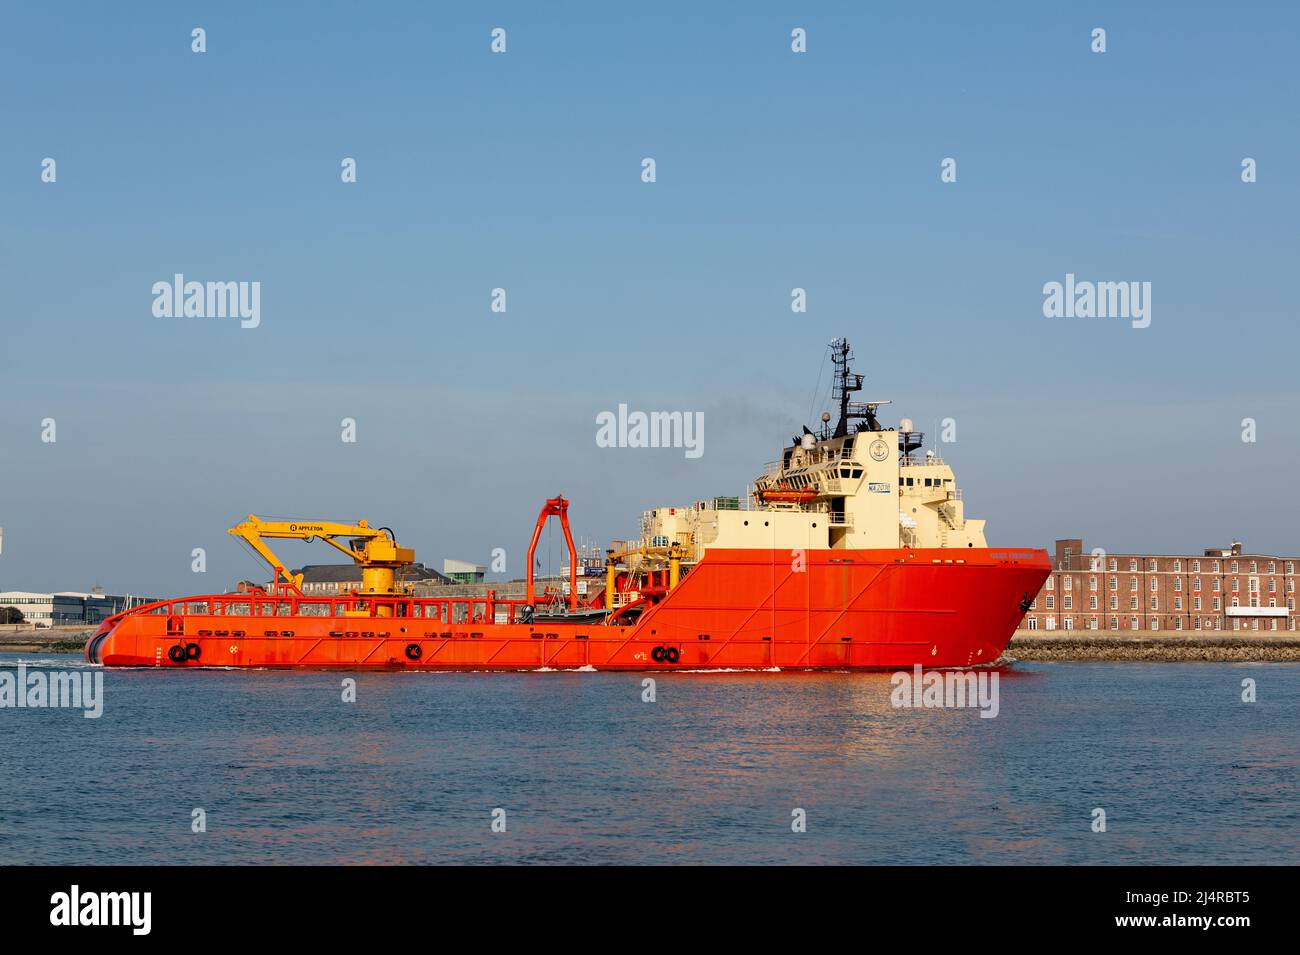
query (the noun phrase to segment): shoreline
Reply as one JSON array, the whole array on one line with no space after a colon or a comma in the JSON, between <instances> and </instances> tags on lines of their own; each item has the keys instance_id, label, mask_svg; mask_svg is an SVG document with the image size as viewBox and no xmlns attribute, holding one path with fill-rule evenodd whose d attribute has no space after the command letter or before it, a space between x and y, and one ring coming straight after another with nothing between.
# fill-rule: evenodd
<instances>
[{"instance_id":1,"label":"shoreline","mask_svg":"<svg viewBox=\"0 0 1300 955\"><path fill-rule=\"evenodd\" d=\"M41 629L33 629L29 627L0 630L0 653L28 653L83 654L85 644L96 631L97 626L80 625L70 626L59 626Z\"/></svg>"},{"instance_id":2,"label":"shoreline","mask_svg":"<svg viewBox=\"0 0 1300 955\"><path fill-rule=\"evenodd\" d=\"M1300 637L1286 636L1222 635L1161 637L1139 636L1083 636L1073 632L1067 636L1044 637L1040 632L1016 631L1004 654L1022 662L1060 662L1083 661L1124 662L1300 662Z\"/></svg>"}]
</instances>

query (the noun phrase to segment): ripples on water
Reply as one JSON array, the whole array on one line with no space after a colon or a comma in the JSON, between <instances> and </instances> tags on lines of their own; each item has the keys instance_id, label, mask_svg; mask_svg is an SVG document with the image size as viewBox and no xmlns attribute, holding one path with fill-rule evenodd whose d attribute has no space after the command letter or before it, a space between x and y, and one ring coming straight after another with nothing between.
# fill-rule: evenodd
<instances>
[{"instance_id":1,"label":"ripples on water","mask_svg":"<svg viewBox=\"0 0 1300 955\"><path fill-rule=\"evenodd\" d=\"M888 674L733 673L659 675L656 704L641 702L643 674L572 673L468 674L107 670L104 716L90 721L77 711L0 710L0 856L6 863L517 863L521 862L722 863L1300 863L1300 665L1138 664L1019 664L1002 675L1000 715L982 720L977 711L892 709ZM208 833L190 833L191 809L206 809ZM1240 702L1242 678L1258 681L1258 703ZM1105 807L1109 832L1091 833L1091 810ZM506 808L508 832L490 832L492 808ZM340 702L343 677L357 679L357 703ZM791 833L791 809L807 810L807 833ZM44 666L73 667L76 658L27 656Z\"/></svg>"}]
</instances>

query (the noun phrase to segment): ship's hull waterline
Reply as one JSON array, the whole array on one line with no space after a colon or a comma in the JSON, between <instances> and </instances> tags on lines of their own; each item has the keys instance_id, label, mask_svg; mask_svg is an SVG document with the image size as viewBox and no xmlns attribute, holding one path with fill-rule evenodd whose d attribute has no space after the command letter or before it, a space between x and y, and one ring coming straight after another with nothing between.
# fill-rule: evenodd
<instances>
[{"instance_id":1,"label":"ship's hull waterline","mask_svg":"<svg viewBox=\"0 0 1300 955\"><path fill-rule=\"evenodd\" d=\"M628 626L547 621L494 623L504 602L391 596L319 598L258 593L188 597L140 608L106 621L86 645L87 660L107 666L479 670L589 669L604 670L856 670L977 666L1000 658L1023 615L1023 603L1038 591L1051 569L1045 550L940 549L824 550L711 549L674 590Z\"/></svg>"}]
</instances>

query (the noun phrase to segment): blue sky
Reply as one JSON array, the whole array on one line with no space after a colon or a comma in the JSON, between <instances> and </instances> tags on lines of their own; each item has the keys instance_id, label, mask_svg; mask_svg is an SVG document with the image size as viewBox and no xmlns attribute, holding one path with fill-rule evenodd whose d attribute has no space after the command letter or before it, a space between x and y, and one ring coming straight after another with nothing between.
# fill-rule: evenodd
<instances>
[{"instance_id":1,"label":"blue sky","mask_svg":"<svg viewBox=\"0 0 1300 955\"><path fill-rule=\"evenodd\" d=\"M994 544L1044 546L1063 535L1115 550L1193 551L1237 537L1256 549L1300 554L1291 484L1297 471L1296 306L1297 8L1292 4L752 4L727 12L686 4L168 4L9 6L0 29L0 335L0 588L216 591L260 569L223 532L245 513L368 519L393 526L428 564L505 549L515 575L540 501L561 491L572 499L575 532L599 540L633 534L641 509L739 491L807 418L828 339L848 335L871 393L926 427L953 416L959 441L943 449ZM179 272L192 279L261 281L262 325L154 318L150 286ZM1152 325L1043 318L1041 287L1065 277L1152 282ZM705 412L705 454L595 447L595 414L618 406ZM208 577L190 573L190 550L208 548ZM507 29L508 53L489 53L489 31ZM341 418L358 420L357 444L339 442ZM340 182L341 158L357 158L358 183ZM957 183L938 181L942 158L957 158ZM507 289L507 313L489 312L491 288ZM1259 182L1240 182L1242 157L1257 159ZM794 286L808 289L808 313L789 310ZM808 30L808 53L790 52L792 28ZM206 28L208 52L190 52L192 27ZM42 158L57 159L58 182L40 182ZM1107 29L1107 53L1090 52L1092 28ZM1257 419L1258 442L1240 441L1242 418ZM644 156L656 158L658 182L640 182ZM39 441L44 417L57 420L57 443ZM291 558L329 560L329 550L286 550Z\"/></svg>"}]
</instances>

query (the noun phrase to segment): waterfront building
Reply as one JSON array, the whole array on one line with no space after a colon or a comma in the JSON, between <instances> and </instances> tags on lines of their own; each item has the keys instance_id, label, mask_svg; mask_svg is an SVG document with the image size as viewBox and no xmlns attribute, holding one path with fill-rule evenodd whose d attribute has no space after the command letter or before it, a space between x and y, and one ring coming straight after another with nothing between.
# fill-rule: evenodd
<instances>
[{"instance_id":1,"label":"waterfront building","mask_svg":"<svg viewBox=\"0 0 1300 955\"><path fill-rule=\"evenodd\" d=\"M460 583L481 583L485 581L486 566L473 564L474 563L453 559L444 559L443 574L453 582Z\"/></svg>"},{"instance_id":2,"label":"waterfront building","mask_svg":"<svg viewBox=\"0 0 1300 955\"><path fill-rule=\"evenodd\" d=\"M363 589L362 570L357 564L324 565L308 565L291 572L303 574L301 589L304 595L311 596L346 594L352 592L359 592ZM403 569L399 579L404 582L419 582L448 583L447 578L420 563L415 563Z\"/></svg>"},{"instance_id":3,"label":"waterfront building","mask_svg":"<svg viewBox=\"0 0 1300 955\"><path fill-rule=\"evenodd\" d=\"M65 592L49 593L14 591L0 592L0 607L13 607L22 613L24 621L39 627L85 624L97 624L115 614L154 599L124 595L109 595L98 587L89 592Z\"/></svg>"},{"instance_id":4,"label":"waterfront building","mask_svg":"<svg viewBox=\"0 0 1300 955\"><path fill-rule=\"evenodd\" d=\"M1021 627L1033 631L1080 630L1131 631L1168 634L1235 632L1269 633L1296 630L1295 593L1300 558L1245 552L1239 541L1226 548L1209 548L1198 554L1109 553L1101 549L1085 550L1083 539L1056 540L1052 572L1032 602Z\"/></svg>"}]
</instances>

